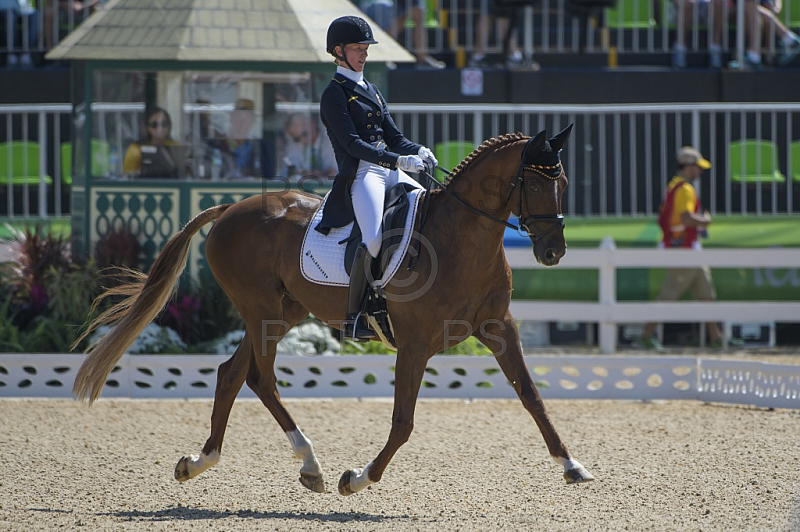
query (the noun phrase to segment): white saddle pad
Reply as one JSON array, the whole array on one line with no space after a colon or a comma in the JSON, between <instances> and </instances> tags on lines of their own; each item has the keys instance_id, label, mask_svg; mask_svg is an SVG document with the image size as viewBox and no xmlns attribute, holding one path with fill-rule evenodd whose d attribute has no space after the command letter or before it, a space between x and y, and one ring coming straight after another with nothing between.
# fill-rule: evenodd
<instances>
[{"instance_id":1,"label":"white saddle pad","mask_svg":"<svg viewBox=\"0 0 800 532\"><path fill-rule=\"evenodd\" d=\"M307 280L313 283L336 286L349 286L349 277L344 268L344 257L346 245L338 243L349 237L352 229L353 223L344 227L331 229L328 235L324 235L313 228L321 221L324 206L328 199L329 193L314 215L306 231L301 250L300 264L302 273ZM394 252L381 278L373 282L373 286L379 288L384 286L391 280L398 270L409 244L420 201L424 191L419 188L408 192L409 205L404 232L400 243Z\"/></svg>"}]
</instances>

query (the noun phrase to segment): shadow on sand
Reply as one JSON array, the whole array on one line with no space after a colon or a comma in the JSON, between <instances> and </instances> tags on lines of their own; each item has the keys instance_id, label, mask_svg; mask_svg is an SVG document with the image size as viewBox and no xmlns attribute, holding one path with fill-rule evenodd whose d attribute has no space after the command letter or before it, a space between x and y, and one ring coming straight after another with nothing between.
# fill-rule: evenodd
<instances>
[{"instance_id":1,"label":"shadow on sand","mask_svg":"<svg viewBox=\"0 0 800 532\"><path fill-rule=\"evenodd\" d=\"M259 511L246 509L225 511L179 506L155 511L142 511L134 510L98 513L97 515L105 515L132 521L169 521L212 520L234 517L244 519L287 519L303 521L339 522L343 523L356 522L386 522L394 520L408 519L408 516L389 516L368 514L357 512L337 512L325 513L303 512L281 512Z\"/></svg>"}]
</instances>

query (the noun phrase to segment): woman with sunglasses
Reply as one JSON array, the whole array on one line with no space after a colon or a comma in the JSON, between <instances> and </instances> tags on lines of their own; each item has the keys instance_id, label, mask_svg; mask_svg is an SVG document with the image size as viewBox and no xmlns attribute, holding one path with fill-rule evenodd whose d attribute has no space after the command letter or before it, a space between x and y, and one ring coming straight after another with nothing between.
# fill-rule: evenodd
<instances>
[{"instance_id":1,"label":"woman with sunglasses","mask_svg":"<svg viewBox=\"0 0 800 532\"><path fill-rule=\"evenodd\" d=\"M175 146L180 144L171 138L171 119L166 110L160 107L153 107L146 110L144 117L144 133L139 141L131 143L127 150L123 162L123 174L138 176L142 174L142 158L143 146L145 146L144 151L155 153L159 146ZM177 167L168 169L162 177L177 177Z\"/></svg>"}]
</instances>

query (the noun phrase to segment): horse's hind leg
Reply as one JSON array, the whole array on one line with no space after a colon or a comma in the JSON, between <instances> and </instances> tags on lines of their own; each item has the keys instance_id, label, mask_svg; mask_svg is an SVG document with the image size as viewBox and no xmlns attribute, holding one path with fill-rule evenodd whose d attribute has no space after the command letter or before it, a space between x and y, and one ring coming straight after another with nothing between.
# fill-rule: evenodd
<instances>
[{"instance_id":1,"label":"horse's hind leg","mask_svg":"<svg viewBox=\"0 0 800 532\"><path fill-rule=\"evenodd\" d=\"M254 335L254 357L246 381L248 386L252 389L274 417L287 436L293 449L294 456L302 460L299 481L310 490L320 493L325 491L323 476L320 465L315 455L311 441L304 435L282 403L277 387L274 366L277 344L290 329L308 315L308 311L297 303L284 297L283 306L283 320L263 320L259 329Z\"/></svg>"},{"instance_id":2,"label":"horse's hind leg","mask_svg":"<svg viewBox=\"0 0 800 532\"><path fill-rule=\"evenodd\" d=\"M220 458L221 448L230 412L236 397L247 375L252 355L250 336L246 333L233 356L219 367L211 420L211 433L202 450L200 456L195 455L182 457L176 466L174 475L177 481L183 482L196 476L218 463Z\"/></svg>"},{"instance_id":3,"label":"horse's hind leg","mask_svg":"<svg viewBox=\"0 0 800 532\"><path fill-rule=\"evenodd\" d=\"M475 336L492 351L505 376L512 385L527 411L532 415L545 441L552 459L564 468L564 478L569 484L594 480L593 476L577 461L572 458L570 453L558 434L547 413L540 395L524 363L516 323L509 313L503 321L486 322Z\"/></svg>"}]
</instances>

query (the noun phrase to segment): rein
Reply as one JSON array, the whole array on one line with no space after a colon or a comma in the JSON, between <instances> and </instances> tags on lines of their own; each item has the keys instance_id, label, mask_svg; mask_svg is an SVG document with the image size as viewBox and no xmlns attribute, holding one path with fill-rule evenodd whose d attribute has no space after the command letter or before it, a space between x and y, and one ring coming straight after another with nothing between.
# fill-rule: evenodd
<instances>
[{"instance_id":1,"label":"rein","mask_svg":"<svg viewBox=\"0 0 800 532\"><path fill-rule=\"evenodd\" d=\"M516 179L512 183L506 198L506 206L516 185L519 185L520 192L519 197L519 224L515 225L496 217L469 204L459 197L425 171L421 172L427 177L430 182L444 191L470 211L516 231L521 235L529 237L535 246L538 239L545 237L557 227L564 226L564 218L562 214L552 215L530 215L522 219L523 196L525 196L524 177L524 169L536 172L551 180L559 179L560 171L558 176L551 176L542 170L560 168L560 163L553 167L525 166L524 163L526 154L532 140L531 138L526 144L522 153ZM551 222L551 226L541 234L537 235L530 230L530 225L540 222ZM435 168L453 178L453 173L438 165Z\"/></svg>"}]
</instances>

